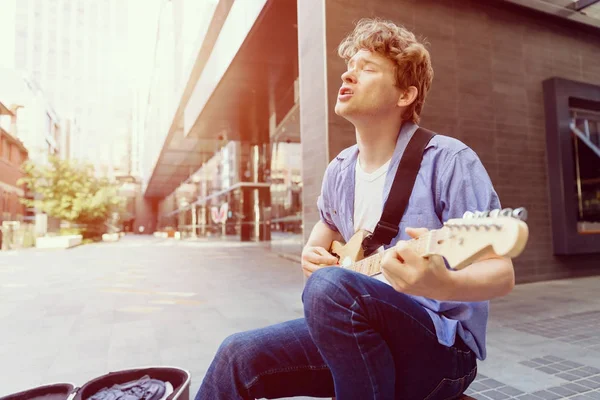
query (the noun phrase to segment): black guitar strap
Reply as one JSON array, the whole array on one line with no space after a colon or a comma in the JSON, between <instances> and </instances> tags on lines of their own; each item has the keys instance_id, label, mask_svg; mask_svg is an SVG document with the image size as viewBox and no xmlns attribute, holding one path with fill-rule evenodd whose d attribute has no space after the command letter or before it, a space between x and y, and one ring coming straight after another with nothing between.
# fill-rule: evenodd
<instances>
[{"instance_id":1,"label":"black guitar strap","mask_svg":"<svg viewBox=\"0 0 600 400\"><path fill-rule=\"evenodd\" d=\"M373 233L364 239L362 245L365 257L369 255L382 245L387 245L399 234L399 225L408 203L421 164L423 153L427 145L436 134L428 130L419 127L409 142L399 163L389 195L383 209L382 216Z\"/></svg>"}]
</instances>

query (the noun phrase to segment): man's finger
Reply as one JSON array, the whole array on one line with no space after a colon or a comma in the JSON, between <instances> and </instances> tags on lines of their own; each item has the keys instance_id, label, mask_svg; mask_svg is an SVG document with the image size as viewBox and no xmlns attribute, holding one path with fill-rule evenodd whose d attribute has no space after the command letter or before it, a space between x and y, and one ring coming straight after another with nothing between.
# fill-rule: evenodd
<instances>
[{"instance_id":1,"label":"man's finger","mask_svg":"<svg viewBox=\"0 0 600 400\"><path fill-rule=\"evenodd\" d=\"M311 276L310 275L316 271L325 267L317 265L310 263L306 263L302 265L303 272L304 274L307 278Z\"/></svg>"},{"instance_id":2,"label":"man's finger","mask_svg":"<svg viewBox=\"0 0 600 400\"><path fill-rule=\"evenodd\" d=\"M417 238L426 233L429 231L427 228L417 228L407 227L405 231L411 238Z\"/></svg>"},{"instance_id":3,"label":"man's finger","mask_svg":"<svg viewBox=\"0 0 600 400\"><path fill-rule=\"evenodd\" d=\"M407 243L403 241L399 241L395 247L396 254L399 259L405 264L412 265L417 265L417 263L422 257L413 250Z\"/></svg>"},{"instance_id":4,"label":"man's finger","mask_svg":"<svg viewBox=\"0 0 600 400\"><path fill-rule=\"evenodd\" d=\"M329 254L325 255L319 255L314 253L310 253L306 255L307 262L308 261L315 264L333 265L337 264L337 258Z\"/></svg>"},{"instance_id":5,"label":"man's finger","mask_svg":"<svg viewBox=\"0 0 600 400\"><path fill-rule=\"evenodd\" d=\"M335 263L337 262L337 258L328 252L328 251L321 247L317 247L316 249L315 247L316 252L322 256L330 260L331 260L331 262Z\"/></svg>"}]
</instances>

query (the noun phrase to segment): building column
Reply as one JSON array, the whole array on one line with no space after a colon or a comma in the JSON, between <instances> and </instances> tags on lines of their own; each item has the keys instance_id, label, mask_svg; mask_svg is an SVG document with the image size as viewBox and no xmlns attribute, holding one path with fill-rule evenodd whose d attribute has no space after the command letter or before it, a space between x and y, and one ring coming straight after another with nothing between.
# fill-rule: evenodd
<instances>
[{"instance_id":1,"label":"building column","mask_svg":"<svg viewBox=\"0 0 600 400\"><path fill-rule=\"evenodd\" d=\"M271 239L270 219L271 197L269 187L241 187L241 212L242 214L240 230L240 237L241 241L267 241ZM240 147L241 151L240 160L240 181L258 184L264 184L270 169L270 144L266 141L261 144L251 144L246 142L242 142Z\"/></svg>"},{"instance_id":2,"label":"building column","mask_svg":"<svg viewBox=\"0 0 600 400\"><path fill-rule=\"evenodd\" d=\"M135 211L136 209L133 229L135 233L152 234L158 227L158 201L155 199L145 198L142 192L137 192L134 202L136 202ZM139 230L141 226L143 230Z\"/></svg>"}]
</instances>

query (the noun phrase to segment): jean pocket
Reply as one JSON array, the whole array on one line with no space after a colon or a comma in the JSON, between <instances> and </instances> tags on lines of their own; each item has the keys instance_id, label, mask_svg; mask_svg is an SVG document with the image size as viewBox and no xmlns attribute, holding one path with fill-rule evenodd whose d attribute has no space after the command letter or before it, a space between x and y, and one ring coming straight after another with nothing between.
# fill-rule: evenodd
<instances>
[{"instance_id":1,"label":"jean pocket","mask_svg":"<svg viewBox=\"0 0 600 400\"><path fill-rule=\"evenodd\" d=\"M474 379L477 370L476 366L470 373L460 378L454 379L444 378L424 400L446 400L459 399L463 393Z\"/></svg>"}]
</instances>

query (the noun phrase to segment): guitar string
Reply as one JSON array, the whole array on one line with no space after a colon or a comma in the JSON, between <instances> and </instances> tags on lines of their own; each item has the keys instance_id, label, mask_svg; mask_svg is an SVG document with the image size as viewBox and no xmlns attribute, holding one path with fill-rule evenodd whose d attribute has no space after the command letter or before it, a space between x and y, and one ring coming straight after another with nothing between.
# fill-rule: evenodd
<instances>
[{"instance_id":1,"label":"guitar string","mask_svg":"<svg viewBox=\"0 0 600 400\"><path fill-rule=\"evenodd\" d=\"M372 273L371 269L373 265L371 262L376 260L376 264L378 267L383 258L383 253L378 253L368 257L364 259L353 263L350 268L351 269L357 272L364 273L368 275ZM421 253L425 249L421 250L421 245L423 245L430 239L429 235L424 235L414 239L408 240L409 246ZM429 232L433 235L435 231L436 237L441 230L433 230ZM368 265L365 272L363 272L363 267L366 263ZM391 249L385 249L384 253ZM375 272L380 273L380 269ZM375 259L379 257L379 261Z\"/></svg>"}]
</instances>

